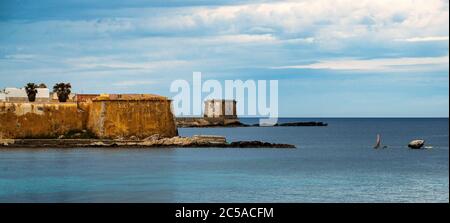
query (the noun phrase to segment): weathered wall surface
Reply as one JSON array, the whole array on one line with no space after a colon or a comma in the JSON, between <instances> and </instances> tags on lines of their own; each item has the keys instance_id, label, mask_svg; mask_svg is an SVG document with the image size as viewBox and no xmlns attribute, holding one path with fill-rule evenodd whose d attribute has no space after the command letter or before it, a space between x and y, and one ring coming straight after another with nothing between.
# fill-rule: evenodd
<instances>
[{"instance_id":1,"label":"weathered wall surface","mask_svg":"<svg viewBox=\"0 0 450 223\"><path fill-rule=\"evenodd\" d=\"M0 138L53 138L64 134L72 130L83 130L83 120L86 120L86 113L78 108L77 103L22 103L0 102Z\"/></svg>"},{"instance_id":2,"label":"weathered wall surface","mask_svg":"<svg viewBox=\"0 0 450 223\"><path fill-rule=\"evenodd\" d=\"M158 134L162 137L172 137L177 135L177 131L173 114L171 108L171 101L163 97L159 97L151 95L119 95L121 98L109 99L114 96L107 96L108 100L97 100L85 102L73 103L24 103L0 102L0 138L8 138L12 139L25 138L56 138L67 133L87 130L102 138L115 138L122 137L127 138L134 136L142 139L153 135Z\"/></svg>"},{"instance_id":3,"label":"weathered wall surface","mask_svg":"<svg viewBox=\"0 0 450 223\"><path fill-rule=\"evenodd\" d=\"M135 136L139 138L144 138L156 134L158 134L163 137L172 137L177 135L177 131L172 111L171 110L171 100L98 100L91 103L89 111L89 116L87 124L87 128L101 138L111 138Z\"/></svg>"},{"instance_id":4,"label":"weathered wall surface","mask_svg":"<svg viewBox=\"0 0 450 223\"><path fill-rule=\"evenodd\" d=\"M237 118L237 110L236 106L237 102L234 100L230 100L212 99L214 100L209 100L205 101L204 117L211 118L227 117L228 118Z\"/></svg>"}]
</instances>

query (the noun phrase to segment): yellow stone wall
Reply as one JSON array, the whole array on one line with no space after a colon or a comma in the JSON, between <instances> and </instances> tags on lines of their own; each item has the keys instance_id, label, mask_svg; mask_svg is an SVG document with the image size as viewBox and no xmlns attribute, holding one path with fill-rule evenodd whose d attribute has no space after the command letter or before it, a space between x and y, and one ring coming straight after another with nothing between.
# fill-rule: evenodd
<instances>
[{"instance_id":1,"label":"yellow stone wall","mask_svg":"<svg viewBox=\"0 0 450 223\"><path fill-rule=\"evenodd\" d=\"M83 130L83 120L86 120L86 113L79 109L78 108L76 103L24 103L0 102L0 138L53 138L64 134L71 130Z\"/></svg>"},{"instance_id":2,"label":"yellow stone wall","mask_svg":"<svg viewBox=\"0 0 450 223\"><path fill-rule=\"evenodd\" d=\"M55 138L65 134L71 131L77 131L88 130L101 138L107 138L128 137L135 136L141 139L158 133L162 137L172 137L177 135L177 131L173 114L171 110L171 101L166 99L159 98L154 100L107 100L77 103L20 103L0 102L0 138L6 139L33 138Z\"/></svg>"},{"instance_id":3,"label":"yellow stone wall","mask_svg":"<svg viewBox=\"0 0 450 223\"><path fill-rule=\"evenodd\" d=\"M141 139L156 134L158 134L163 137L172 137L177 135L177 131L173 114L171 110L171 100L157 100L101 100L93 101L90 107L87 128L101 138L111 138L135 136Z\"/></svg>"}]
</instances>

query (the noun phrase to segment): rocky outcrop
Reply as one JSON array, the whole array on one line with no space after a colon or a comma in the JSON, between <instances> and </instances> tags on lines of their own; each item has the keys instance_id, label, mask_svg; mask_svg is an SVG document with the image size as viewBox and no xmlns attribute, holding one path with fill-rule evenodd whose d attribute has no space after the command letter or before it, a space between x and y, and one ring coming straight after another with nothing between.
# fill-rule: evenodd
<instances>
[{"instance_id":1,"label":"rocky outcrop","mask_svg":"<svg viewBox=\"0 0 450 223\"><path fill-rule=\"evenodd\" d=\"M15 141L12 139L2 139L0 136L0 147L3 146L8 146L14 144Z\"/></svg>"},{"instance_id":2,"label":"rocky outcrop","mask_svg":"<svg viewBox=\"0 0 450 223\"><path fill-rule=\"evenodd\" d=\"M193 140L197 142L212 143L220 144L227 143L226 138L222 136L208 135L194 135L192 138Z\"/></svg>"},{"instance_id":3,"label":"rocky outcrop","mask_svg":"<svg viewBox=\"0 0 450 223\"><path fill-rule=\"evenodd\" d=\"M170 138L160 138L157 136L152 137L142 140L129 140L89 139L18 139L11 141L5 141L5 143L0 142L0 147L13 148L84 148L97 147L106 148L110 147L129 148L162 148L166 147L185 148L202 148L206 147L225 148L295 148L295 146L287 144L278 144L256 141L241 141L228 143L224 137L220 136L212 136L199 135L192 137L180 137L178 136Z\"/></svg>"},{"instance_id":4,"label":"rocky outcrop","mask_svg":"<svg viewBox=\"0 0 450 223\"><path fill-rule=\"evenodd\" d=\"M295 146L288 144L276 144L258 141L239 141L235 142L229 143L230 147L237 148L295 148Z\"/></svg>"},{"instance_id":5,"label":"rocky outcrop","mask_svg":"<svg viewBox=\"0 0 450 223\"><path fill-rule=\"evenodd\" d=\"M194 117L190 118L176 118L176 123L177 127L184 128L189 128L220 127L244 127L248 125L246 125L241 123L238 119L220 118L215 118L203 117L197 118Z\"/></svg>"},{"instance_id":6,"label":"rocky outcrop","mask_svg":"<svg viewBox=\"0 0 450 223\"><path fill-rule=\"evenodd\" d=\"M328 124L327 123L319 122L292 122L288 123L278 123L273 126L277 126L284 127L291 126L297 127L300 126L328 126ZM260 127L259 126L261 125L257 124L256 124L252 126Z\"/></svg>"},{"instance_id":7,"label":"rocky outcrop","mask_svg":"<svg viewBox=\"0 0 450 223\"><path fill-rule=\"evenodd\" d=\"M242 123L238 119L222 118L210 118L206 117L196 118L180 118L179 116L176 120L177 127L184 128L196 128L219 127L263 127L259 125L261 124L256 124L250 125ZM278 123L274 125L275 127L298 126L328 126L328 124L323 122L292 122L288 123ZM269 126L272 127L274 126Z\"/></svg>"},{"instance_id":8,"label":"rocky outcrop","mask_svg":"<svg viewBox=\"0 0 450 223\"><path fill-rule=\"evenodd\" d=\"M423 147L425 144L425 140L418 139L416 140L411 141L408 145L409 148L414 149L419 149L423 148Z\"/></svg>"}]
</instances>

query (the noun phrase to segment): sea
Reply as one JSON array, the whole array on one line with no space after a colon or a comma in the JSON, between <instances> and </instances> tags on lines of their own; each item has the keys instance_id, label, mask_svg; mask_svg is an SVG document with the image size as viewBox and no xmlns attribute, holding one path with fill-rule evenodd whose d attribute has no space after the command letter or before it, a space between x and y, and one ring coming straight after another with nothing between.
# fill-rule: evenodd
<instances>
[{"instance_id":1,"label":"sea","mask_svg":"<svg viewBox=\"0 0 450 223\"><path fill-rule=\"evenodd\" d=\"M91 148L69 149L0 149L0 202L14 203L21 202L43 203L52 202L76 203L131 202L146 203L221 202L230 203L239 202L299 203L412 202L449 202L449 118L283 118L278 122L320 121L328 123L327 127L250 127L228 128L179 128L180 135L189 136L201 134L226 136L228 141L253 140L294 144L297 149L237 148L191 148L149 149ZM414 139L424 139L429 148L422 150L408 149L407 144ZM383 149L373 149L377 134L381 134ZM255 124L259 120L250 118L241 120L248 124Z\"/></svg>"}]
</instances>

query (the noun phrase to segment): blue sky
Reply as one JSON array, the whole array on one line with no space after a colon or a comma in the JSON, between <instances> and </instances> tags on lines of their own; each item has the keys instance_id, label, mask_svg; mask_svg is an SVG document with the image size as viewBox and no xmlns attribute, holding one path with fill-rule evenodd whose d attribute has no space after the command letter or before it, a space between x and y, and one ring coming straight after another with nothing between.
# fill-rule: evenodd
<instances>
[{"instance_id":1,"label":"blue sky","mask_svg":"<svg viewBox=\"0 0 450 223\"><path fill-rule=\"evenodd\" d=\"M229 79L279 79L279 111L281 116L322 117L448 117L449 95L449 3L445 0L368 0L240 1L220 1L192 0L153 1L131 0L125 1L103 0L94 1L20 0L1 0L0 5L0 88L15 86L19 87L28 82L45 83L52 85L56 82L71 82L74 91L85 93L156 93L171 97L175 94L169 92L170 83L176 79L191 80L193 71L201 71L204 79L224 80Z\"/></svg>"}]
</instances>

